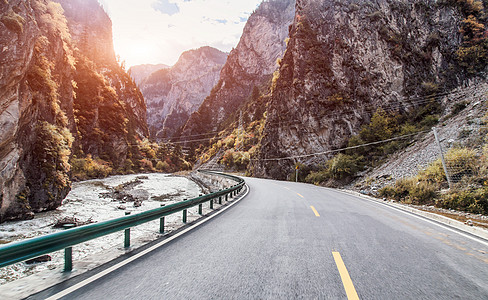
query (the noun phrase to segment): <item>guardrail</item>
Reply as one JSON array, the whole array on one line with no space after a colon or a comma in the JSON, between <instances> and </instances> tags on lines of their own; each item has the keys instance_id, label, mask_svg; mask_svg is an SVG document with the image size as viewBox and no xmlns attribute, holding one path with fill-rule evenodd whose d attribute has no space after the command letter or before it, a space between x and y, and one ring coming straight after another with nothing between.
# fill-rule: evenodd
<instances>
[{"instance_id":1,"label":"guardrail","mask_svg":"<svg viewBox=\"0 0 488 300\"><path fill-rule=\"evenodd\" d=\"M160 218L160 225L159 232L164 234L164 217L168 215L183 211L183 222L186 223L187 219L187 210L199 204L199 213L202 214L202 209L203 203L210 202L210 208L213 209L213 204L214 200L218 199L221 205L224 197L226 201L235 196L242 190L245 184L244 180L235 176L209 171L198 171L206 174L223 176L235 180L237 184L229 188L223 190L159 208L150 210L140 213L98 223L91 224L47 235L5 245L0 247L0 267L6 266L33 258L56 251L65 249L65 262L64 271L72 271L72 246L93 239L113 233L118 231L125 230L124 244L125 248L130 246L130 228Z\"/></svg>"}]
</instances>

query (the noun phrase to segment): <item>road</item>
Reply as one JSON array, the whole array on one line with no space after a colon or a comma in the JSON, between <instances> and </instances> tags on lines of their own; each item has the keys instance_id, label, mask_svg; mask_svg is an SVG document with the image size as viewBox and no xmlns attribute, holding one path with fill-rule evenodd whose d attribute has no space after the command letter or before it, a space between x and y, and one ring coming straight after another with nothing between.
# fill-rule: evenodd
<instances>
[{"instance_id":1,"label":"road","mask_svg":"<svg viewBox=\"0 0 488 300\"><path fill-rule=\"evenodd\" d=\"M488 299L488 249L486 241L478 241L415 216L378 203L328 189L302 184L247 178L251 190L248 196L221 215L158 249L64 297L64 299L358 299L418 299ZM46 293L37 296L44 298Z\"/></svg>"}]
</instances>

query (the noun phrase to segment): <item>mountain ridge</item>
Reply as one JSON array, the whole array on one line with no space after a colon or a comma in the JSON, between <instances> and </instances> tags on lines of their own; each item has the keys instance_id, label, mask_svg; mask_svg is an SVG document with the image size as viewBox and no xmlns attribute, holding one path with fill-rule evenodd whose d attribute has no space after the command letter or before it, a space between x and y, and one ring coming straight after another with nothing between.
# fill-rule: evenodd
<instances>
[{"instance_id":1,"label":"mountain ridge","mask_svg":"<svg viewBox=\"0 0 488 300\"><path fill-rule=\"evenodd\" d=\"M150 128L151 136L157 140L173 137L177 131L188 119L191 114L198 109L202 101L210 92L212 87L217 83L218 77L227 58L227 54L217 49L206 46L200 48L186 51L182 53L176 64L169 68L158 70L147 77L141 82L140 86L146 100L148 113L148 123Z\"/></svg>"},{"instance_id":2,"label":"mountain ridge","mask_svg":"<svg viewBox=\"0 0 488 300\"><path fill-rule=\"evenodd\" d=\"M71 189L72 172L78 167L84 169L96 167L94 176L101 176L113 168L121 168L131 156L138 156L138 149L130 146L148 135L145 104L142 95L130 78L116 62L113 47L110 19L96 0L55 1L39 0L27 1L12 0L0 2L0 43L1 47L0 58L0 124L3 129L0 133L0 222L12 219L32 218L35 212L56 209Z\"/></svg>"}]
</instances>

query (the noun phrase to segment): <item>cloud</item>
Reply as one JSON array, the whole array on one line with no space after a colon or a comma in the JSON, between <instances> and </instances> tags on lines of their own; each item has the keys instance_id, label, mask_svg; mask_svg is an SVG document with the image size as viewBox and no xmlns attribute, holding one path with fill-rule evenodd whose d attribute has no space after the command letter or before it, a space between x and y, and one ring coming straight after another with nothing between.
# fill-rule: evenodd
<instances>
[{"instance_id":1,"label":"cloud","mask_svg":"<svg viewBox=\"0 0 488 300\"><path fill-rule=\"evenodd\" d=\"M115 51L125 60L127 66L148 63L164 63L168 65L174 64L182 52L204 46L213 46L223 51L228 52L237 45L245 23L249 16L263 0L143 0L101 0L107 5L113 25Z\"/></svg>"},{"instance_id":2,"label":"cloud","mask_svg":"<svg viewBox=\"0 0 488 300\"><path fill-rule=\"evenodd\" d=\"M170 16L171 16L180 12L180 10L179 6L175 3L170 3L169 0L158 0L152 4L151 7L157 11L161 12L162 14L166 14Z\"/></svg>"}]
</instances>

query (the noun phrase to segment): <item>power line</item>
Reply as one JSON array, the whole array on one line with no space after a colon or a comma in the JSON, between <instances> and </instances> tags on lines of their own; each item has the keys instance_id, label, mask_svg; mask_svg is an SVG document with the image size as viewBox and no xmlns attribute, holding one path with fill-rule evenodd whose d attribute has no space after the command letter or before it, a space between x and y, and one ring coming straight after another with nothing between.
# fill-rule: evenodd
<instances>
[{"instance_id":1,"label":"power line","mask_svg":"<svg viewBox=\"0 0 488 300\"><path fill-rule=\"evenodd\" d=\"M376 145L389 142L406 138L414 136L423 133L429 132L431 130L426 130L410 134L396 137L380 141L348 147L344 148L319 152L308 154L291 156L275 158L257 159L250 159L256 161L275 161L295 159L311 157L313 156L330 154L343 151L361 148L364 147Z\"/></svg>"},{"instance_id":2,"label":"power line","mask_svg":"<svg viewBox=\"0 0 488 300\"><path fill-rule=\"evenodd\" d=\"M429 103L433 101L437 101L441 98L448 96L455 96L467 93L468 92L477 90L480 87L477 85L472 87L461 90L450 92L440 93L435 95L412 98L404 98L405 102L389 103L385 105L375 106L371 104L364 107L365 111L372 113L372 112L376 111L381 108L386 112L396 111L401 108L406 107L414 107ZM168 142L174 144L182 144L196 142L208 141L217 137L213 134L220 133L225 133L225 130L215 131L199 134L182 136L173 138L169 138L161 142ZM279 125L280 128L289 127L294 125L303 124L303 120L297 120L289 120L285 122L278 121L270 122L266 122L266 126ZM206 136L208 135L214 135L211 137L200 139L194 139L187 140L183 138L190 138L195 137ZM283 125L288 125L286 127Z\"/></svg>"}]
</instances>

